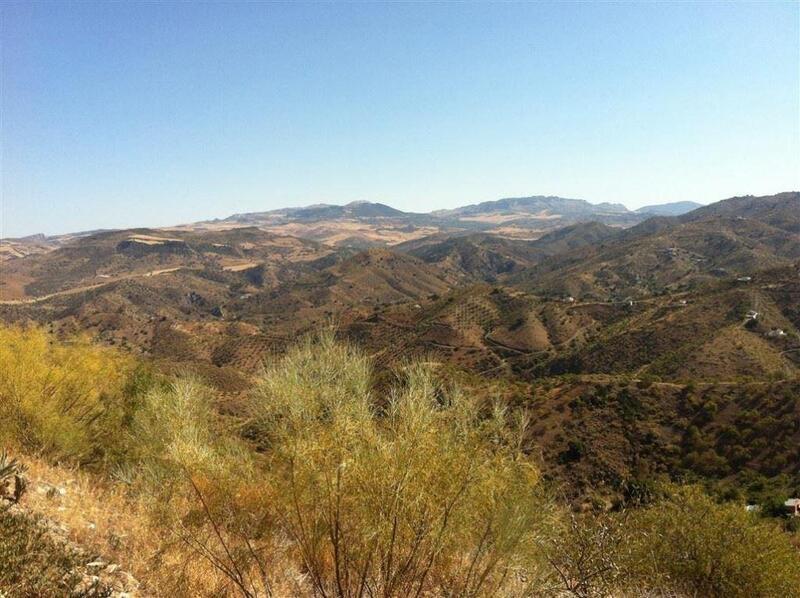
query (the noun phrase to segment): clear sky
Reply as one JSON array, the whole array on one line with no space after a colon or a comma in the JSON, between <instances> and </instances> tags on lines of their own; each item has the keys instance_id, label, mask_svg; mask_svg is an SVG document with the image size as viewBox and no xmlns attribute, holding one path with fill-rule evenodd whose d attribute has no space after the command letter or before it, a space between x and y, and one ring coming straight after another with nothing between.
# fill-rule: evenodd
<instances>
[{"instance_id":1,"label":"clear sky","mask_svg":"<svg viewBox=\"0 0 800 598\"><path fill-rule=\"evenodd\" d=\"M2 236L145 225L165 225L288 206L370 200L417 212L512 196L547 194L623 203L630 207L676 200L712 201L739 194L764 194L800 188L800 3L555 3L551 4L173 3L2 3Z\"/></svg>"}]
</instances>

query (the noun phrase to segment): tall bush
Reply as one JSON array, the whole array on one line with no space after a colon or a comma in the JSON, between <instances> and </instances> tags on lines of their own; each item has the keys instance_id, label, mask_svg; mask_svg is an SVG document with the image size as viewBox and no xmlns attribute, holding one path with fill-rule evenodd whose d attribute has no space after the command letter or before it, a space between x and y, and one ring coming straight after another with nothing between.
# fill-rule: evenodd
<instances>
[{"instance_id":1,"label":"tall bush","mask_svg":"<svg viewBox=\"0 0 800 598\"><path fill-rule=\"evenodd\" d=\"M748 512L738 503L717 503L696 485L670 488L670 496L646 508L630 512L625 527L626 543L629 548L624 566L628 573L628 579L648 589L669 590L690 595L714 597L800 597L800 555L778 523Z\"/></svg>"},{"instance_id":2,"label":"tall bush","mask_svg":"<svg viewBox=\"0 0 800 598\"><path fill-rule=\"evenodd\" d=\"M508 414L499 408L487 415L473 397L454 389L441 388L430 369L418 364L405 368L404 383L381 402L370 394L371 365L358 351L326 335L296 347L268 369L259 382L252 401L253 429L267 449L271 496L268 507L292 542L317 594L327 596L418 596L434 590L447 595L469 596L490 594L532 574L537 535L543 533L549 513L539 492L539 472L520 451L521 425L510 426Z\"/></svg>"},{"instance_id":3,"label":"tall bush","mask_svg":"<svg viewBox=\"0 0 800 598\"><path fill-rule=\"evenodd\" d=\"M40 328L0 327L0 443L17 445L24 449L38 451L54 459L88 463L102 458L107 448L116 441L126 410L126 383L133 369L133 361L117 351L92 345L85 337L79 337L66 342L57 342Z\"/></svg>"}]
</instances>

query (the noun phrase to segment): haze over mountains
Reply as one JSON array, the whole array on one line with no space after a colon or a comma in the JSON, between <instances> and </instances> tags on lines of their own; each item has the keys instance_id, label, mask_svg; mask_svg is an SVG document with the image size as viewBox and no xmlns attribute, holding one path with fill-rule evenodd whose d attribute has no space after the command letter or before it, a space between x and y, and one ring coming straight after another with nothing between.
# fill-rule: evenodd
<instances>
[{"instance_id":1,"label":"haze over mountains","mask_svg":"<svg viewBox=\"0 0 800 598\"><path fill-rule=\"evenodd\" d=\"M482 231L509 237L535 237L545 231L579 222L596 221L615 226L630 226L654 214L679 215L702 205L691 202L657 205L631 212L621 204L593 204L583 200L546 196L533 196L521 198L509 198L461 207L451 210L440 210L427 213L404 212L380 203L358 201L343 205L320 204L297 208L285 208L261 212L235 214L226 218L167 228L194 229L231 228L241 226L256 226L263 229L344 246L389 245L439 232ZM44 252L76 237L101 231L88 231L48 237L40 234L0 241L0 259Z\"/></svg>"},{"instance_id":2,"label":"haze over mountains","mask_svg":"<svg viewBox=\"0 0 800 598\"><path fill-rule=\"evenodd\" d=\"M508 198L471 205L449 210L439 210L428 213L408 213L380 203L354 202L344 206L322 205L234 215L216 223L224 225L254 225L271 231L300 236L338 245L363 246L388 245L423 237L439 232L451 233L486 232L510 238L535 238L549 230L580 222L595 221L614 226L629 226L645 219L652 212L644 211L632 212L620 204L593 204L583 200L546 196L533 196L520 198ZM673 215L684 213L697 205L688 202L681 204L670 204L651 208ZM343 223L333 229L330 224L333 220Z\"/></svg>"},{"instance_id":3,"label":"haze over mountains","mask_svg":"<svg viewBox=\"0 0 800 598\"><path fill-rule=\"evenodd\" d=\"M675 216L694 210L703 206L703 205L696 202L688 201L682 201L663 204L646 206L640 208L635 211L638 213L652 215Z\"/></svg>"}]
</instances>

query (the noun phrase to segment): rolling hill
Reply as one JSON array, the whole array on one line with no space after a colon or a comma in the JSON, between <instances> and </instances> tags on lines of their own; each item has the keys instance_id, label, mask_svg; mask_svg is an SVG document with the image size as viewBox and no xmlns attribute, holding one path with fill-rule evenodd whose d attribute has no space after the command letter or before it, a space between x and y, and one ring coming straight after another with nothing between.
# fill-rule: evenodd
<instances>
[{"instance_id":1,"label":"rolling hill","mask_svg":"<svg viewBox=\"0 0 800 598\"><path fill-rule=\"evenodd\" d=\"M800 257L800 193L789 193L763 198L734 198L693 211L677 218L656 217L626 230L615 239L599 246L588 246L565 252L516 275L514 283L534 292L609 300L644 297L659 293L685 290L718 280L730 280L750 275L759 270L789 265Z\"/></svg>"},{"instance_id":2,"label":"rolling hill","mask_svg":"<svg viewBox=\"0 0 800 598\"><path fill-rule=\"evenodd\" d=\"M168 229L135 229L74 236L22 257L2 262L0 320L14 323L37 322L64 339L78 332L138 354L164 372L193 371L220 393L220 409L236 413L236 398L249 389L261 363L303 335L334 323L342 336L366 350L384 377L416 357L441 363L443 374L466 379L479 390L526 406L534 422L529 448L546 456L549 477L563 481L575 496L590 487L603 500L623 496L633 485L659 475L697 475L731 484L741 467L759 476L791 475L794 407L777 399L792 390L800 372L800 194L788 193L775 196L733 198L677 216L655 216L628 227L589 221L537 231L532 239L513 238L501 232L507 221L488 224L479 218L512 215L559 202L514 200L473 207L459 214L407 215L378 204L323 206ZM351 236L337 245L265 230L267 218L278 228ZM744 439L764 428L781 440L774 448L731 442L731 428ZM612 215L617 206L593 208ZM558 222L578 216L565 210ZM754 415L754 404L772 411Z\"/></svg>"},{"instance_id":3,"label":"rolling hill","mask_svg":"<svg viewBox=\"0 0 800 598\"><path fill-rule=\"evenodd\" d=\"M548 257L573 249L602 242L617 235L620 230L597 222L590 222L567 226L546 234L534 241L511 239L484 233L443 237L439 235L397 245L393 249L397 251L407 251L425 261L453 271L459 272L486 282L493 282L503 275L514 273L536 264Z\"/></svg>"},{"instance_id":4,"label":"rolling hill","mask_svg":"<svg viewBox=\"0 0 800 598\"><path fill-rule=\"evenodd\" d=\"M179 269L191 269L218 268L224 270L237 270L261 265L268 271L261 276L268 276L282 265L307 262L331 253L332 249L311 241L269 233L253 227L199 232L194 231L154 229L133 229L98 233L70 240L50 251L4 262L0 282L0 300L23 300L77 288L101 285L122 279L156 275Z\"/></svg>"}]
</instances>

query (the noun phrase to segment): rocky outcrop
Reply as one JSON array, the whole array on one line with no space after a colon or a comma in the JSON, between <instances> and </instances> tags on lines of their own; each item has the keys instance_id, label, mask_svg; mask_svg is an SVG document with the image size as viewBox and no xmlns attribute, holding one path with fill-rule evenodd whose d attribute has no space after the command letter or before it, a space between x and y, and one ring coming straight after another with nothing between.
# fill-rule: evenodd
<instances>
[{"instance_id":1,"label":"rocky outcrop","mask_svg":"<svg viewBox=\"0 0 800 598\"><path fill-rule=\"evenodd\" d=\"M0 481L0 501L3 501L11 503L18 503L27 486L26 478L19 474L14 474Z\"/></svg>"},{"instance_id":2,"label":"rocky outcrop","mask_svg":"<svg viewBox=\"0 0 800 598\"><path fill-rule=\"evenodd\" d=\"M27 486L27 482L24 474L25 468L16 458L10 458L6 452L0 453L0 502L18 503Z\"/></svg>"},{"instance_id":3,"label":"rocky outcrop","mask_svg":"<svg viewBox=\"0 0 800 598\"><path fill-rule=\"evenodd\" d=\"M0 511L0 517L8 517L27 522L27 526L39 527L39 535L30 537L44 537L52 556L60 562L74 562L70 571L66 572L65 579L69 579L70 596L114 598L143 598L148 595L141 589L139 582L130 574L117 564L108 562L98 555L94 555L75 543L67 539L65 528L49 518L31 513L22 505L17 504L7 505ZM0 586L0 598L4 595ZM0 537L0 547L4 538ZM41 549L41 540L37 540Z\"/></svg>"},{"instance_id":4,"label":"rocky outcrop","mask_svg":"<svg viewBox=\"0 0 800 598\"><path fill-rule=\"evenodd\" d=\"M24 474L25 466L2 451L0 455L0 517L21 523L10 527L0 526L1 531L19 534L21 530L35 530L34 534L23 532L16 542L30 543L34 538L40 550L46 548L50 556L66 566L63 583L67 584L72 591L69 595L87 597L134 598L146 596L137 580L120 566L91 551L69 539L67 526L29 507L26 500L21 501L30 482ZM65 496L68 492L65 486L55 485L39 480L31 482L32 492L50 497ZM0 559L4 558L3 549L8 544L14 545L15 538L3 536L0 532ZM2 587L0 587L0 598L4 596Z\"/></svg>"}]
</instances>

